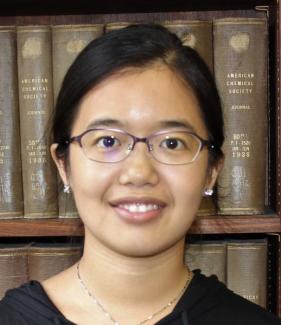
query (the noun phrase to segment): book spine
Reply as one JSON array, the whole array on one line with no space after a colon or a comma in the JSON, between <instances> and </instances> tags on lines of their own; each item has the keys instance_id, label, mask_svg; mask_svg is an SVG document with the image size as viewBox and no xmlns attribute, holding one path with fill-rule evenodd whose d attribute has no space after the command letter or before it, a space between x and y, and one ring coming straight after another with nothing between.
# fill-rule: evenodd
<instances>
[{"instance_id":1,"label":"book spine","mask_svg":"<svg viewBox=\"0 0 281 325\"><path fill-rule=\"evenodd\" d=\"M280 318L280 314L278 314L278 303L279 271L279 266L280 268L279 259L280 236L280 234L276 233L270 233L267 235L268 241L268 251L267 274L267 310L273 313L278 315Z\"/></svg>"},{"instance_id":2,"label":"book spine","mask_svg":"<svg viewBox=\"0 0 281 325\"><path fill-rule=\"evenodd\" d=\"M215 215L216 213L216 208L214 200L214 198L212 197L203 196L199 209L197 213L198 216L202 216Z\"/></svg>"},{"instance_id":3,"label":"book spine","mask_svg":"<svg viewBox=\"0 0 281 325\"><path fill-rule=\"evenodd\" d=\"M21 143L23 174L24 204L24 217L29 218L48 218L57 216L57 185L55 169L49 151L49 146L51 141L47 131L47 127L53 110L53 89L52 78L51 41L51 29L47 26L18 26L17 31L18 55L18 69L19 91Z\"/></svg>"},{"instance_id":4,"label":"book spine","mask_svg":"<svg viewBox=\"0 0 281 325\"><path fill-rule=\"evenodd\" d=\"M172 21L165 21L161 23L173 33L177 35L181 40L184 46L188 46L196 50L203 59L207 64L210 70L213 71L213 42L212 21L204 20L176 20Z\"/></svg>"},{"instance_id":5,"label":"book spine","mask_svg":"<svg viewBox=\"0 0 281 325\"><path fill-rule=\"evenodd\" d=\"M20 146L19 120L17 66L16 31L14 27L0 27L0 77L1 81L0 86L0 219L13 218L19 218L23 216L23 201L22 178Z\"/></svg>"},{"instance_id":6,"label":"book spine","mask_svg":"<svg viewBox=\"0 0 281 325\"><path fill-rule=\"evenodd\" d=\"M185 251L185 263L191 270L200 269L203 274L207 276L216 275L221 282L226 283L226 245L224 241L218 242L201 241L197 243L195 242L186 244Z\"/></svg>"},{"instance_id":7,"label":"book spine","mask_svg":"<svg viewBox=\"0 0 281 325\"><path fill-rule=\"evenodd\" d=\"M6 246L0 247L0 300L4 296L7 290L13 288L17 287L22 284L28 280L27 273L27 247L18 245L8 245Z\"/></svg>"},{"instance_id":8,"label":"book spine","mask_svg":"<svg viewBox=\"0 0 281 325\"><path fill-rule=\"evenodd\" d=\"M59 218L79 218L79 216L72 193L64 193L61 188L62 186L60 185L62 185L60 180L58 180L58 185L59 183L58 190L58 210Z\"/></svg>"},{"instance_id":9,"label":"book spine","mask_svg":"<svg viewBox=\"0 0 281 325\"><path fill-rule=\"evenodd\" d=\"M54 244L35 244L34 246L30 246L28 253L28 276L30 280L42 281L50 277L55 275L71 266L77 262L80 258L82 253L82 248L78 246L63 245L57 246Z\"/></svg>"},{"instance_id":10,"label":"book spine","mask_svg":"<svg viewBox=\"0 0 281 325\"><path fill-rule=\"evenodd\" d=\"M75 59L80 52L87 46L89 42L102 35L103 33L103 24L89 24L81 25L56 25L52 26L52 47L53 69L53 75L54 97L56 99L62 83L64 77L68 69Z\"/></svg>"},{"instance_id":11,"label":"book spine","mask_svg":"<svg viewBox=\"0 0 281 325\"><path fill-rule=\"evenodd\" d=\"M216 80L221 96L224 112L226 138L223 149L225 153L225 164L218 181L219 214L253 214L264 213L265 205L265 187L266 183L267 135L267 51L268 43L267 20L263 18L231 18L214 20L214 71Z\"/></svg>"},{"instance_id":12,"label":"book spine","mask_svg":"<svg viewBox=\"0 0 281 325\"><path fill-rule=\"evenodd\" d=\"M53 68L54 99L56 100L64 77L69 67L78 55L86 46L89 42L103 34L103 25L101 24L91 25L56 25L52 26L52 46ZM58 213L60 218L77 218L78 214L72 194L66 194L61 190L61 186L59 186L58 195L58 207L59 211ZM58 181L59 185L60 181Z\"/></svg>"},{"instance_id":13,"label":"book spine","mask_svg":"<svg viewBox=\"0 0 281 325\"><path fill-rule=\"evenodd\" d=\"M213 40L212 21L204 20L174 20L172 21L163 21L162 24L165 27L170 31L178 36L181 40L184 46L188 46L196 50L203 59L207 64L211 72L213 72ZM213 215L216 213L216 208L214 203L212 199L207 197L203 197L201 203L200 207L198 211L198 216Z\"/></svg>"},{"instance_id":14,"label":"book spine","mask_svg":"<svg viewBox=\"0 0 281 325\"><path fill-rule=\"evenodd\" d=\"M267 305L267 264L267 239L258 241L230 242L227 243L227 287L243 297L265 308Z\"/></svg>"}]
</instances>

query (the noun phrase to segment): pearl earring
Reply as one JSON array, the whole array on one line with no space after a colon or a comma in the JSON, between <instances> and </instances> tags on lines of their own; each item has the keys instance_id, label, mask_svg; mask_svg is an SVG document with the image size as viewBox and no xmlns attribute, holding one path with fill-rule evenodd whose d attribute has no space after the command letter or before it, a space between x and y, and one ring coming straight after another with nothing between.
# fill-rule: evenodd
<instances>
[{"instance_id":1,"label":"pearl earring","mask_svg":"<svg viewBox=\"0 0 281 325\"><path fill-rule=\"evenodd\" d=\"M64 184L64 187L63 192L66 194L70 194L71 193L70 186L68 184Z\"/></svg>"},{"instance_id":2,"label":"pearl earring","mask_svg":"<svg viewBox=\"0 0 281 325\"><path fill-rule=\"evenodd\" d=\"M214 191L213 190L212 188L208 188L204 190L204 192L205 196L212 196Z\"/></svg>"}]
</instances>

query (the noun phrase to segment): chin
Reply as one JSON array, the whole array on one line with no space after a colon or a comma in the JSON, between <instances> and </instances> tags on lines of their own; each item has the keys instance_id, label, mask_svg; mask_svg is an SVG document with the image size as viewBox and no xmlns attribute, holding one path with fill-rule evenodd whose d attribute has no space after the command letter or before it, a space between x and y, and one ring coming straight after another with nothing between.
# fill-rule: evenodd
<instances>
[{"instance_id":1,"label":"chin","mask_svg":"<svg viewBox=\"0 0 281 325\"><path fill-rule=\"evenodd\" d=\"M164 243L158 242L156 246L155 240L152 240L151 243L143 243L137 242L139 243L133 242L133 243L129 245L128 242L121 246L119 242L118 245L111 244L108 245L108 248L118 254L126 257L135 258L146 258L153 257L159 255L160 255L173 248L180 242L184 240L185 236L182 237L172 241L166 242L162 242Z\"/></svg>"}]
</instances>

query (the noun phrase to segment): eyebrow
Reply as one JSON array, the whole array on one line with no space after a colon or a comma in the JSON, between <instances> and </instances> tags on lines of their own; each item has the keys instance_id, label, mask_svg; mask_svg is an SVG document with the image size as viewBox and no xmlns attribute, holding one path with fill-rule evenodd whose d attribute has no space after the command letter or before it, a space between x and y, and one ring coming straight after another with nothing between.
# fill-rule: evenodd
<instances>
[{"instance_id":1,"label":"eyebrow","mask_svg":"<svg viewBox=\"0 0 281 325\"><path fill-rule=\"evenodd\" d=\"M102 119L98 119L94 121L90 122L90 123L87 127L87 129L102 127L106 126L107 127L112 127L123 128L125 127L125 123L121 122L120 120L108 118L104 118ZM182 128L195 132L194 128L188 121L184 120L165 120L163 121L159 121L158 123L159 127L164 129L167 128Z\"/></svg>"},{"instance_id":2,"label":"eyebrow","mask_svg":"<svg viewBox=\"0 0 281 325\"><path fill-rule=\"evenodd\" d=\"M166 121L160 121L159 123L161 128L184 128L190 131L196 132L195 131L194 127L187 121L185 120L168 120Z\"/></svg>"},{"instance_id":3,"label":"eyebrow","mask_svg":"<svg viewBox=\"0 0 281 325\"><path fill-rule=\"evenodd\" d=\"M121 128L125 126L124 125L121 121L114 119L109 118L106 118L102 119L98 119L94 121L90 122L90 123L87 127L87 129L95 128L100 127L106 126L107 127L117 127Z\"/></svg>"}]
</instances>

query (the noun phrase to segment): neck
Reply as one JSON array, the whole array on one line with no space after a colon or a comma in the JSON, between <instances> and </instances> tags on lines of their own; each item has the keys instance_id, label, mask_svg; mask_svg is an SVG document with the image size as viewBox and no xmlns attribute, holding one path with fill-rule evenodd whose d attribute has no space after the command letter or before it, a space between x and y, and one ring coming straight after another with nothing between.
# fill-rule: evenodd
<instances>
[{"instance_id":1,"label":"neck","mask_svg":"<svg viewBox=\"0 0 281 325\"><path fill-rule=\"evenodd\" d=\"M80 274L89 291L93 293L97 299L103 301L107 306L107 308L117 314L119 309L124 311L124 305L127 310L132 310L132 314L136 315L135 307L140 305L143 310L147 309L152 312L160 308L176 297L180 293L186 282L189 271L183 262L184 240L183 239L170 248L156 255L147 257L131 257L122 255L109 249L93 238L88 241L86 236L83 256L80 263Z\"/></svg>"}]
</instances>

